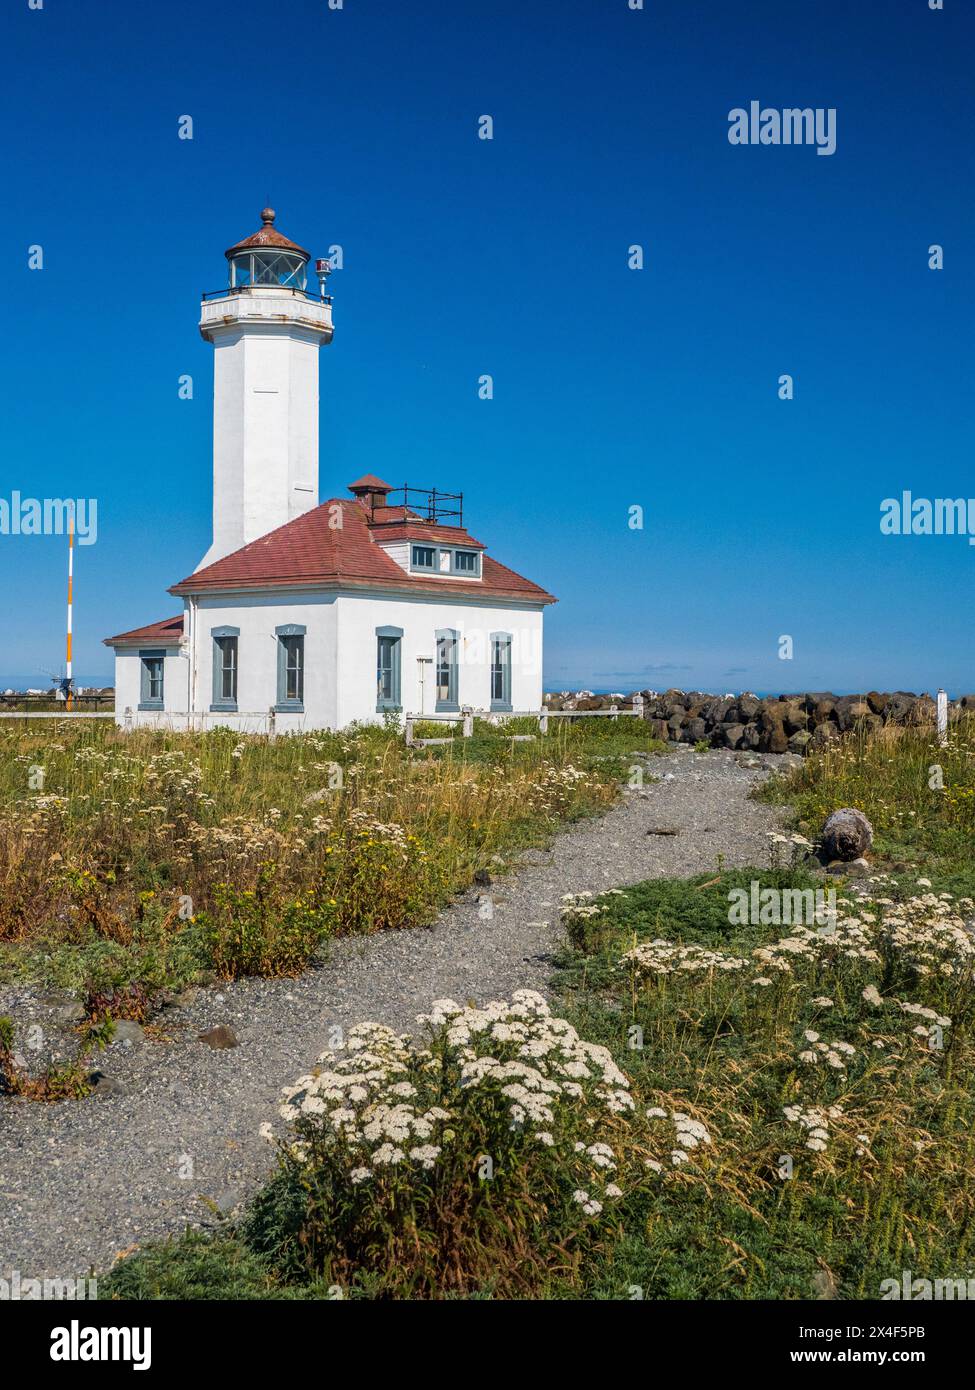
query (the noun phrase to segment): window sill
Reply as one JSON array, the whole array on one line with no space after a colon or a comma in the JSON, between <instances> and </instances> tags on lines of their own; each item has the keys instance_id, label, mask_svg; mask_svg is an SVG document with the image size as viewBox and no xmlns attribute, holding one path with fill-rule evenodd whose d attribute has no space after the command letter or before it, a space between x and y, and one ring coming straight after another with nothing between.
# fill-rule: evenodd
<instances>
[{"instance_id":1,"label":"window sill","mask_svg":"<svg viewBox=\"0 0 975 1390\"><path fill-rule=\"evenodd\" d=\"M460 707L458 703L454 702L445 702L437 701L435 707L435 713L460 713Z\"/></svg>"},{"instance_id":2,"label":"window sill","mask_svg":"<svg viewBox=\"0 0 975 1390\"><path fill-rule=\"evenodd\" d=\"M162 701L156 702L141 702L137 707L138 711L149 712L164 712L164 705Z\"/></svg>"},{"instance_id":3,"label":"window sill","mask_svg":"<svg viewBox=\"0 0 975 1390\"><path fill-rule=\"evenodd\" d=\"M212 703L209 708L211 713L238 713L238 706L236 702L223 701Z\"/></svg>"},{"instance_id":4,"label":"window sill","mask_svg":"<svg viewBox=\"0 0 975 1390\"><path fill-rule=\"evenodd\" d=\"M490 706L490 712L499 713L512 713L512 703L503 701L491 701Z\"/></svg>"},{"instance_id":5,"label":"window sill","mask_svg":"<svg viewBox=\"0 0 975 1390\"><path fill-rule=\"evenodd\" d=\"M274 707L275 713L295 713L304 714L304 706L302 702L279 702Z\"/></svg>"},{"instance_id":6,"label":"window sill","mask_svg":"<svg viewBox=\"0 0 975 1390\"><path fill-rule=\"evenodd\" d=\"M390 703L377 703L376 712L382 714L398 714L402 713L402 705Z\"/></svg>"}]
</instances>

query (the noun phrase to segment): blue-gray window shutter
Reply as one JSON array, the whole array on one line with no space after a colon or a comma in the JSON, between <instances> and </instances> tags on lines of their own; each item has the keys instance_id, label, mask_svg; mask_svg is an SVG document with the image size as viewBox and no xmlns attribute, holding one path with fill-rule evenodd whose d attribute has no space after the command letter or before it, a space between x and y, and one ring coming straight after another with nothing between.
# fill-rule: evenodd
<instances>
[{"instance_id":1,"label":"blue-gray window shutter","mask_svg":"<svg viewBox=\"0 0 975 1390\"><path fill-rule=\"evenodd\" d=\"M510 633L494 632L489 635L490 669L489 673L490 685L490 707L495 710L510 711L512 707L512 677L511 662L512 638ZM497 687L496 674L500 676L500 693Z\"/></svg>"},{"instance_id":2,"label":"blue-gray window shutter","mask_svg":"<svg viewBox=\"0 0 975 1390\"><path fill-rule=\"evenodd\" d=\"M139 652L141 665L140 682L140 709L163 709L164 702L165 649L144 649ZM152 672L158 667L159 676L158 683L158 693L152 693Z\"/></svg>"},{"instance_id":3,"label":"blue-gray window shutter","mask_svg":"<svg viewBox=\"0 0 975 1390\"><path fill-rule=\"evenodd\" d=\"M304 637L307 629L304 625L294 624L285 624L275 628L278 650L277 683L277 710L284 712L303 712L303 700L289 699L287 695L287 648L282 638L289 637ZM304 654L302 650L302 685L304 680Z\"/></svg>"},{"instance_id":4,"label":"blue-gray window shutter","mask_svg":"<svg viewBox=\"0 0 975 1390\"><path fill-rule=\"evenodd\" d=\"M401 689L402 640L403 629L395 626L385 625L376 628L377 663L377 711L398 710L402 708ZM388 641L388 649L390 660L391 692L388 696L383 693L382 682L384 638Z\"/></svg>"},{"instance_id":5,"label":"blue-gray window shutter","mask_svg":"<svg viewBox=\"0 0 975 1390\"><path fill-rule=\"evenodd\" d=\"M232 638L239 639L239 627L223 626L211 628L213 667L212 694L212 710L234 711L238 707L236 698L224 697L222 689L223 653L221 638ZM239 662L239 642L238 644L238 664Z\"/></svg>"},{"instance_id":6,"label":"blue-gray window shutter","mask_svg":"<svg viewBox=\"0 0 975 1390\"><path fill-rule=\"evenodd\" d=\"M437 711L452 711L458 709L458 682L459 632L451 629L441 629L436 632L435 688L437 693L436 707ZM441 697L440 692L442 687L446 687L446 697ZM446 680L441 679L442 674L446 675Z\"/></svg>"}]
</instances>

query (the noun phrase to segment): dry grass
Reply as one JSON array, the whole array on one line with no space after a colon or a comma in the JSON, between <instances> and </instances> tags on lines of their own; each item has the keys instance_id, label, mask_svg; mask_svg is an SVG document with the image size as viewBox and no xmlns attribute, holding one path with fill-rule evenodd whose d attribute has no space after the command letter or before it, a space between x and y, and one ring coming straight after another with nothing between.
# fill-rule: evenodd
<instances>
[{"instance_id":1,"label":"dry grass","mask_svg":"<svg viewBox=\"0 0 975 1390\"><path fill-rule=\"evenodd\" d=\"M611 759L624 748L653 746L640 728L604 730L561 729L547 739L519 745L487 732L443 750L410 751L396 731L380 727L281 738L239 737L225 730L191 735L142 731L126 736L106 726L65 722L43 731L0 730L0 962L9 972L42 955L66 963L72 953L96 957L105 970L87 983L87 992L176 983L208 970L223 976L300 971L328 935L406 927L426 920L483 865L523 845L539 842L562 820L599 811L615 799L620 769Z\"/></svg>"}]
</instances>

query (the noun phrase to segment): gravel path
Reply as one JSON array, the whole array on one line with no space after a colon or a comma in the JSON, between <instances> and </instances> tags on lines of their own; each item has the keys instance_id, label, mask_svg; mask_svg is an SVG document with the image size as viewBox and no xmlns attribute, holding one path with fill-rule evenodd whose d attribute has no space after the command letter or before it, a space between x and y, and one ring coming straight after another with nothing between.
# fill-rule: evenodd
<instances>
[{"instance_id":1,"label":"gravel path","mask_svg":"<svg viewBox=\"0 0 975 1390\"><path fill-rule=\"evenodd\" d=\"M328 1046L328 1028L372 1019L406 1030L434 998L449 996L462 1001L508 998L519 986L545 990L559 936L558 909L564 892L599 891L656 876L683 876L717 867L719 854L727 866L767 863L767 833L782 819L774 808L750 802L746 793L765 772L740 766L731 753L676 750L650 763L658 782L628 796L602 819L582 823L557 836L550 850L526 854L515 871L445 909L432 928L334 942L325 965L296 980L251 980L199 992L188 1006L165 1010L160 1020L170 1041L115 1042L97 1063L112 1080L107 1095L53 1105L0 1100L0 1277L74 1277L109 1266L117 1252L195 1224L207 1224L249 1195L267 1174L271 1159L257 1127L273 1115L277 1094ZM28 993L0 989L0 1008L24 1026L44 1006ZM215 1051L196 1039L202 1029L229 1024L241 1046ZM482 919L479 893L491 896L494 917ZM648 834L659 828L678 829L676 836Z\"/></svg>"}]
</instances>

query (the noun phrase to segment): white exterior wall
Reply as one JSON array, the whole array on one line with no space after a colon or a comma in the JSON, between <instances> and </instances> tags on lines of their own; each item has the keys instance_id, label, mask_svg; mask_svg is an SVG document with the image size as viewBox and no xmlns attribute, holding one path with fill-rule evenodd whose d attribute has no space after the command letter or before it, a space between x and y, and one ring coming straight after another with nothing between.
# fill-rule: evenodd
<instances>
[{"instance_id":1,"label":"white exterior wall","mask_svg":"<svg viewBox=\"0 0 975 1390\"><path fill-rule=\"evenodd\" d=\"M212 563L318 505L319 469L319 348L332 337L330 306L270 290L255 290L204 303L200 331L214 346L213 464L213 543L199 567Z\"/></svg>"},{"instance_id":2,"label":"white exterior wall","mask_svg":"<svg viewBox=\"0 0 975 1390\"><path fill-rule=\"evenodd\" d=\"M540 606L534 608L496 604L483 606L434 599L401 599L370 594L346 594L338 599L338 629L342 676L339 689L338 710L339 728L355 720L381 720L376 710L376 627L389 625L402 628L401 657L401 693L403 710L417 715L435 713L435 682L436 630L453 629L461 633L458 648L458 703L484 712L490 708L490 633L512 633L512 706L514 710L539 710L542 706L542 644L543 612ZM420 670L425 674L421 694ZM419 657L432 659L421 665Z\"/></svg>"},{"instance_id":3,"label":"white exterior wall","mask_svg":"<svg viewBox=\"0 0 975 1390\"><path fill-rule=\"evenodd\" d=\"M392 626L404 629L401 644L401 696L403 711L418 715L435 713L435 662L437 629L458 631L458 703L482 712L490 709L490 634L503 631L512 635L512 709L539 710L542 706L542 607L497 604L483 605L355 592L306 591L268 594L208 596L187 607L185 622L194 657L192 719L186 715L191 663L174 648L165 659L164 712L140 711L140 649L116 649L116 719L122 725L127 706L132 710L134 724L173 728L229 726L245 732L267 732L269 710L277 700L278 626L294 623L306 627L304 713L275 713L276 732L316 728L341 728L355 721L378 722L384 717L376 709L376 627ZM213 628L238 627L238 712L211 712L213 685Z\"/></svg>"},{"instance_id":4,"label":"white exterior wall","mask_svg":"<svg viewBox=\"0 0 975 1390\"><path fill-rule=\"evenodd\" d=\"M181 727L184 722L187 705L189 660L178 648L147 641L142 647L117 648L115 654L115 698L116 724L125 725L126 711L130 711L133 725L167 725L173 722L169 716L174 714L184 716L176 721L175 727ZM143 651L164 651L163 698L163 711L140 711L142 680L142 660L139 652Z\"/></svg>"},{"instance_id":5,"label":"white exterior wall","mask_svg":"<svg viewBox=\"0 0 975 1390\"><path fill-rule=\"evenodd\" d=\"M291 623L305 626L304 713L275 713L276 732L285 732L314 727L337 727L336 601L334 592L316 593L230 596L200 598L195 613L196 691L193 704L195 713L208 712L207 727L223 724L249 731L267 730L269 709L277 703L278 679L278 639L274 629ZM213 693L213 629L222 626L238 627L238 713L210 712Z\"/></svg>"}]
</instances>

